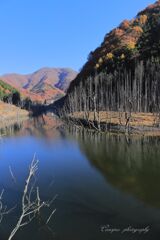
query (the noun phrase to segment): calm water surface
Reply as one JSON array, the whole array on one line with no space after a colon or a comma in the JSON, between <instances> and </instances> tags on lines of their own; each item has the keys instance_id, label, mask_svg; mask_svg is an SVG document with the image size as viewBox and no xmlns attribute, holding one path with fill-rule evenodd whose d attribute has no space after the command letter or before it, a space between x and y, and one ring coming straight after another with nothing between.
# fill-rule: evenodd
<instances>
[{"instance_id":1,"label":"calm water surface","mask_svg":"<svg viewBox=\"0 0 160 240\"><path fill-rule=\"evenodd\" d=\"M54 118L50 116L44 116L37 119L31 119L23 123L1 130L1 133L6 135L0 141L0 189L5 189L4 198L4 202L10 207L18 205L14 212L6 217L0 226L0 240L5 240L15 223L17 218L20 214L19 209L22 193L29 166L35 153L39 161L39 166L37 174L37 183L39 186L41 199L45 200L52 199L56 194L57 197L50 209L42 211L40 219L36 219L30 224L20 230L16 235L15 240L48 240L52 239L59 240L112 240L117 239L136 240L140 239L155 240L160 239L160 137L125 137L124 135L102 134L75 128L64 126ZM44 223L46 218L55 207L57 211L53 216L47 228ZM130 231L131 228L140 229L147 228L149 232L143 233L134 233ZM16 183L14 182L9 170L9 165L12 170L16 179ZM118 232L111 233L109 229L117 229Z\"/></svg>"}]
</instances>

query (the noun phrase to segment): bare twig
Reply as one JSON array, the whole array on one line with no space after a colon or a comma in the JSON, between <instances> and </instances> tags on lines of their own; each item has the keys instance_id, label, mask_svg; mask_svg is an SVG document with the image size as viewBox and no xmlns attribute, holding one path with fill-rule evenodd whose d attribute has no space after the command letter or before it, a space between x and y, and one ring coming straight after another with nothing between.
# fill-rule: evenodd
<instances>
[{"instance_id":1,"label":"bare twig","mask_svg":"<svg viewBox=\"0 0 160 240\"><path fill-rule=\"evenodd\" d=\"M16 185L17 182L12 170L11 166L9 164L9 171L11 175L13 181Z\"/></svg>"},{"instance_id":2,"label":"bare twig","mask_svg":"<svg viewBox=\"0 0 160 240\"><path fill-rule=\"evenodd\" d=\"M38 161L34 155L31 165L29 169L29 172L25 185L22 198L22 206L21 214L18 220L16 225L12 231L8 239L9 240L11 240L15 235L20 228L24 226L29 224L40 212L40 210L44 207L50 207L53 201L47 202L42 202L40 198L39 189L37 186L35 189L35 174L38 169ZM55 211L56 210L53 210L46 223L48 223L50 220Z\"/></svg>"},{"instance_id":3,"label":"bare twig","mask_svg":"<svg viewBox=\"0 0 160 240\"><path fill-rule=\"evenodd\" d=\"M56 209L54 209L48 218L46 222L47 225L51 219L53 215L56 211Z\"/></svg>"}]
</instances>

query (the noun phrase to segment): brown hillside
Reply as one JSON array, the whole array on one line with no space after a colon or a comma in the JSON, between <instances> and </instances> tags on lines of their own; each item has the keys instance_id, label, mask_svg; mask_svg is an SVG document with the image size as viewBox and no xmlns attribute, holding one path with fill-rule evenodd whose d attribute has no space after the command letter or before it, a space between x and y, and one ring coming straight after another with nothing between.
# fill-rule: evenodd
<instances>
[{"instance_id":1,"label":"brown hillside","mask_svg":"<svg viewBox=\"0 0 160 240\"><path fill-rule=\"evenodd\" d=\"M29 97L34 101L39 101L43 102L45 100L54 100L64 96L69 86L71 81L76 77L77 73L71 69L65 68L43 68L31 74L26 75L14 74L7 74L2 76L1 79L5 82L9 84L19 90L22 94L23 95Z\"/></svg>"}]
</instances>

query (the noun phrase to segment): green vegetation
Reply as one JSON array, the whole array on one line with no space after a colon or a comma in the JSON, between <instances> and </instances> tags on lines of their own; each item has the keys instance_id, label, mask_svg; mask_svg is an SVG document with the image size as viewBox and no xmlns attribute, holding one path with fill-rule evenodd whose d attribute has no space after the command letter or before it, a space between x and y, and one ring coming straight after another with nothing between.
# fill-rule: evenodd
<instances>
[{"instance_id":1,"label":"green vegetation","mask_svg":"<svg viewBox=\"0 0 160 240\"><path fill-rule=\"evenodd\" d=\"M10 104L18 105L20 101L20 94L17 89L16 89L10 85L6 83L1 80L0 81L0 100L4 101L5 102L12 103Z\"/></svg>"},{"instance_id":2,"label":"green vegetation","mask_svg":"<svg viewBox=\"0 0 160 240\"><path fill-rule=\"evenodd\" d=\"M32 104L32 102L30 98L29 97L23 98L18 90L10 85L1 80L0 81L0 100L4 102L12 104L22 108L23 109L30 110L30 108Z\"/></svg>"}]
</instances>

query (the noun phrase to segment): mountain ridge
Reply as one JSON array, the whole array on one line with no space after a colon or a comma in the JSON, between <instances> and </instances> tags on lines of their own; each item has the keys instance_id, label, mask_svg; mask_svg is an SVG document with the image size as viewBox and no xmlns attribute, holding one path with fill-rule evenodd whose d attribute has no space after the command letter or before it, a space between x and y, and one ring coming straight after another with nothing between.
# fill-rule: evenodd
<instances>
[{"instance_id":1,"label":"mountain ridge","mask_svg":"<svg viewBox=\"0 0 160 240\"><path fill-rule=\"evenodd\" d=\"M147 34L148 28L153 28L156 26L147 26L153 21L155 21L155 25L159 27L160 23L160 15L159 17L160 9L160 0L159 0L152 4L151 4L144 9L138 12L136 16L129 20L125 19L118 26L114 28L105 35L103 40L99 46L94 50L89 53L88 58L86 62L83 66L82 69L77 76L76 79L78 81L91 75L98 71L99 72L107 67L109 71L112 70L113 65L117 65L121 62L126 61L131 61L129 60L143 54L145 50L142 45L147 44L147 39L145 34ZM159 41L159 29L157 29L155 36L154 36L157 42ZM151 42L149 47L148 45L148 56L151 49L152 51L152 44ZM71 85L75 85L73 81Z\"/></svg>"},{"instance_id":2,"label":"mountain ridge","mask_svg":"<svg viewBox=\"0 0 160 240\"><path fill-rule=\"evenodd\" d=\"M69 86L71 81L77 76L77 72L73 70L70 68L58 68L44 67L42 68L37 70L32 73L28 74L19 74L15 73L5 74L0 77L3 81L18 89L23 95L29 97L34 101L42 101L49 100L49 99L53 101L58 98L64 95L65 95L66 92Z\"/></svg>"}]
</instances>

